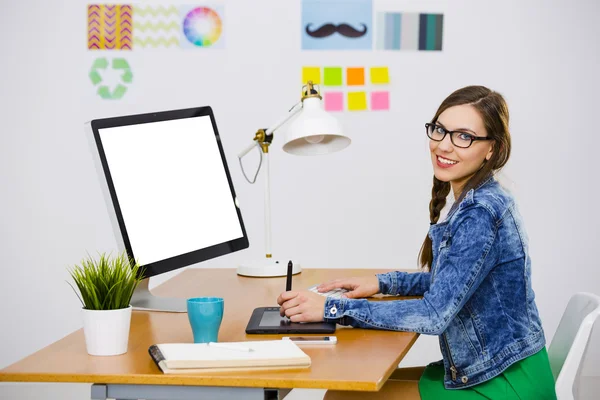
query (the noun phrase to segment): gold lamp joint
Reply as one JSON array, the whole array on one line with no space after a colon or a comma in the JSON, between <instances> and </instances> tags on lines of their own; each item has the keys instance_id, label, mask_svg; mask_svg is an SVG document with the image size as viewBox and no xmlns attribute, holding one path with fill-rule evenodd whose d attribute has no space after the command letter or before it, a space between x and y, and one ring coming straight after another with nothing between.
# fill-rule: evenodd
<instances>
[{"instance_id":1,"label":"gold lamp joint","mask_svg":"<svg viewBox=\"0 0 600 400\"><path fill-rule=\"evenodd\" d=\"M301 100L303 101L308 98L317 98L322 99L321 95L320 94L320 87L316 88L314 87L317 85L314 85L312 80L309 80L306 85L303 86L302 91L302 96Z\"/></svg>"},{"instance_id":2,"label":"gold lamp joint","mask_svg":"<svg viewBox=\"0 0 600 400\"><path fill-rule=\"evenodd\" d=\"M272 137L268 139L264 129L259 129L256 133L254 139L252 139L256 141L259 143L263 153L268 153L268 150L271 143Z\"/></svg>"}]
</instances>

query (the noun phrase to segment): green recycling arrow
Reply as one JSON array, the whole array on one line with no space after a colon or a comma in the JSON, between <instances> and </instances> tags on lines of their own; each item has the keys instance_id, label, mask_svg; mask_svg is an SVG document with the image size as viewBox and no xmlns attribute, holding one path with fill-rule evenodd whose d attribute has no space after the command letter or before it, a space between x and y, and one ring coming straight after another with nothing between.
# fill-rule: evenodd
<instances>
[{"instance_id":1,"label":"green recycling arrow","mask_svg":"<svg viewBox=\"0 0 600 400\"><path fill-rule=\"evenodd\" d=\"M99 73L94 69L92 69L89 74L89 76L93 84L96 85L102 81L102 79Z\"/></svg>"},{"instance_id":2,"label":"green recycling arrow","mask_svg":"<svg viewBox=\"0 0 600 400\"><path fill-rule=\"evenodd\" d=\"M106 99L121 99L127 90L128 89L124 85L118 84L111 94L109 87L104 85L99 87L97 91L98 95L100 95L101 98Z\"/></svg>"},{"instance_id":3,"label":"green recycling arrow","mask_svg":"<svg viewBox=\"0 0 600 400\"><path fill-rule=\"evenodd\" d=\"M125 59L119 58L114 58L112 63L113 69L128 69L130 68L129 65Z\"/></svg>"},{"instance_id":4,"label":"green recycling arrow","mask_svg":"<svg viewBox=\"0 0 600 400\"><path fill-rule=\"evenodd\" d=\"M108 62L106 58L97 58L92 66L92 69L98 69L98 68L102 69L106 69L108 66Z\"/></svg>"}]
</instances>

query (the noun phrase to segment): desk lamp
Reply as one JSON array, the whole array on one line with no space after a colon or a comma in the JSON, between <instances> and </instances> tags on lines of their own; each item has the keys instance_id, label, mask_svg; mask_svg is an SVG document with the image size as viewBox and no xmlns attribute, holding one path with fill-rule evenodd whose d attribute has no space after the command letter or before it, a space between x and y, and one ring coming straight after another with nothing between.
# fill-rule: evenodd
<instances>
[{"instance_id":1,"label":"desk lamp","mask_svg":"<svg viewBox=\"0 0 600 400\"><path fill-rule=\"evenodd\" d=\"M312 81L308 81L302 88L302 94L301 101L292 107L287 114L268 129L259 129L256 133L252 143L238 155L244 176L250 183L254 183L263 163L265 167L265 193L264 197L265 223L265 239L266 257L263 259L241 263L236 270L239 275L254 277L263 277L286 276L288 261L293 261L293 275L301 272L301 264L292 258L273 258L271 251L270 177L269 172L269 147L273 139L273 133L279 128L295 116L297 117L291 122L284 138L283 150L288 153L296 155L316 155L329 154L344 149L350 144L351 140L343 134L341 126L337 120L323 110L319 85L314 85ZM260 147L261 160L253 180L249 180L243 169L242 158L256 147Z\"/></svg>"}]
</instances>

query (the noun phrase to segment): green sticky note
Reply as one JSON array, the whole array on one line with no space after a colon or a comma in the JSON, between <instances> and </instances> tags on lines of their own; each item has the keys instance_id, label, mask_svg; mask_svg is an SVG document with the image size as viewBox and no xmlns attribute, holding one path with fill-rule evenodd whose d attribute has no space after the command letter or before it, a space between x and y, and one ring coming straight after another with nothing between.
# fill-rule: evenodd
<instances>
[{"instance_id":1,"label":"green sticky note","mask_svg":"<svg viewBox=\"0 0 600 400\"><path fill-rule=\"evenodd\" d=\"M371 70L371 83L374 84L389 84L389 74L388 67L372 67Z\"/></svg>"},{"instance_id":2,"label":"green sticky note","mask_svg":"<svg viewBox=\"0 0 600 400\"><path fill-rule=\"evenodd\" d=\"M324 86L342 86L343 81L342 74L342 67L324 67Z\"/></svg>"},{"instance_id":3,"label":"green sticky note","mask_svg":"<svg viewBox=\"0 0 600 400\"><path fill-rule=\"evenodd\" d=\"M366 92L348 92L348 109L351 111L358 111L367 109L367 101Z\"/></svg>"},{"instance_id":4,"label":"green sticky note","mask_svg":"<svg viewBox=\"0 0 600 400\"><path fill-rule=\"evenodd\" d=\"M302 72L302 84L305 86L310 79L314 84L321 84L321 80L320 67L303 67Z\"/></svg>"}]
</instances>

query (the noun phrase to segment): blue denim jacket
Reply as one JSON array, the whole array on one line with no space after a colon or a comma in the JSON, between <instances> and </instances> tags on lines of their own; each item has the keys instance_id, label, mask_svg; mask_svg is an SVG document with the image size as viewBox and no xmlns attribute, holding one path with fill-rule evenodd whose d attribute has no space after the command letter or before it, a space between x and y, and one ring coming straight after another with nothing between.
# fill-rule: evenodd
<instances>
[{"instance_id":1,"label":"blue denim jacket","mask_svg":"<svg viewBox=\"0 0 600 400\"><path fill-rule=\"evenodd\" d=\"M325 320L356 327L415 332L438 336L445 369L444 385L448 389L466 388L488 380L498 375L512 364L537 352L545 346L545 339L531 284L531 272L527 237L513 198L491 177L476 189L470 190L458 206L453 207L445 221L431 226L429 232L433 245L433 260L431 272L394 272L378 275L380 293L404 296L424 296L419 299L371 302L365 299L339 299L327 298L324 313Z\"/></svg>"}]
</instances>

